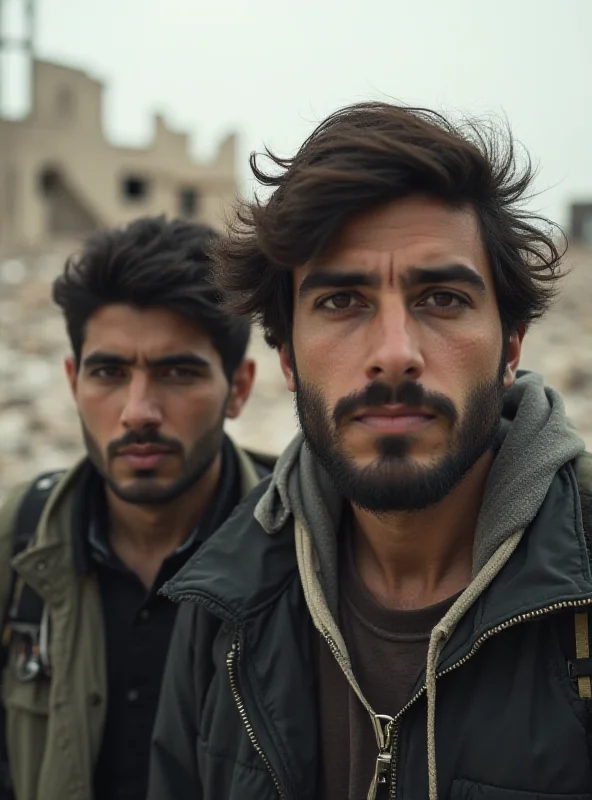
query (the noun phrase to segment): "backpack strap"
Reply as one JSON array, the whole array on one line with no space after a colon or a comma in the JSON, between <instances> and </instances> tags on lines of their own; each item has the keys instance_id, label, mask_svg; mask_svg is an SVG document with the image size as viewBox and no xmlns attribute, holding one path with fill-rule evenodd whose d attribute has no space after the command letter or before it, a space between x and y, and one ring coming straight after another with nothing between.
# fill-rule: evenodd
<instances>
[{"instance_id":1,"label":"backpack strap","mask_svg":"<svg viewBox=\"0 0 592 800\"><path fill-rule=\"evenodd\" d=\"M590 615L588 611L579 611L574 614L575 659L568 659L568 671L571 677L576 680L579 696L583 699L592 699L592 659L590 655ZM580 499L582 520L587 553L592 571L592 454L584 453L576 459L574 464Z\"/></svg>"},{"instance_id":2,"label":"backpack strap","mask_svg":"<svg viewBox=\"0 0 592 800\"><path fill-rule=\"evenodd\" d=\"M39 596L17 576L13 569L11 575L11 583L7 600L1 619L0 670L4 670L8 660L9 647L14 638L19 640L16 644L18 649L17 666L24 676L37 677L41 670L26 666L36 662L20 655L34 650L32 643L41 639L44 617L44 604ZM12 557L26 549L35 536L39 521L52 491L62 475L63 471L42 474L37 477L24 494L19 505L12 533ZM6 722L4 708L0 706L0 800L14 800L14 796L6 743ZM30 627L26 629L22 628L24 617L28 620Z\"/></svg>"},{"instance_id":3,"label":"backpack strap","mask_svg":"<svg viewBox=\"0 0 592 800\"><path fill-rule=\"evenodd\" d=\"M17 514L15 525L13 529L12 552L14 556L26 549L34 537L39 522L46 504L53 490L63 475L65 471L60 470L41 474L32 483L22 498Z\"/></svg>"},{"instance_id":4,"label":"backpack strap","mask_svg":"<svg viewBox=\"0 0 592 800\"><path fill-rule=\"evenodd\" d=\"M31 671L32 664L27 665L31 660L32 653L26 653L38 647L44 612L43 600L12 570L11 585L2 621L2 638L0 656L0 665L3 669L7 660L9 644L17 636L23 640L22 652L17 662L22 663L23 671L21 676L24 680ZM25 493L18 508L12 535L12 557L24 551L35 537L37 527L46 504L54 488L65 471L61 470L45 473L36 478ZM27 638L30 642L30 646L24 644ZM40 670L33 667L36 675Z\"/></svg>"},{"instance_id":5,"label":"backpack strap","mask_svg":"<svg viewBox=\"0 0 592 800\"><path fill-rule=\"evenodd\" d=\"M2 661L6 661L8 645L15 640L17 651L15 666L19 679L25 681L33 680L43 672L49 675L49 662L46 637L48 630L48 619L42 598L13 571L11 590L5 613L2 640L3 654ZM37 477L25 494L19 506L13 531L12 552L13 557L26 549L34 538L45 506L64 471L63 470L43 474Z\"/></svg>"}]
</instances>

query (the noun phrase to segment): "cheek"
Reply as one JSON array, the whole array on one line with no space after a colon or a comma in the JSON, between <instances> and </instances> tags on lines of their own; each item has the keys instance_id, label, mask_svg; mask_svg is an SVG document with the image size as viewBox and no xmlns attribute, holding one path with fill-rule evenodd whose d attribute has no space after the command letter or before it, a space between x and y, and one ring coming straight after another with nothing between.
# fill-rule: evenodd
<instances>
[{"instance_id":1,"label":"cheek","mask_svg":"<svg viewBox=\"0 0 592 800\"><path fill-rule=\"evenodd\" d=\"M487 338L477 332L467 335L450 335L443 337L427 350L426 365L429 369L461 379L463 376L472 375L486 366L491 356L491 349L488 343Z\"/></svg>"},{"instance_id":2,"label":"cheek","mask_svg":"<svg viewBox=\"0 0 592 800\"><path fill-rule=\"evenodd\" d=\"M498 374L501 354L501 326L499 332L491 328L485 330L475 326L470 332L458 331L434 341L427 358L425 375L421 380L427 388L444 394L453 402L458 412L462 416L465 410L468 397L479 384L489 382Z\"/></svg>"},{"instance_id":3,"label":"cheek","mask_svg":"<svg viewBox=\"0 0 592 800\"><path fill-rule=\"evenodd\" d=\"M83 389L78 392L77 401L77 408L82 421L87 429L94 435L100 438L102 433L106 438L117 427L121 412L122 404L121 398L115 393L108 393Z\"/></svg>"},{"instance_id":4,"label":"cheek","mask_svg":"<svg viewBox=\"0 0 592 800\"><path fill-rule=\"evenodd\" d=\"M201 389L184 394L172 395L166 399L163 409L163 414L166 426L176 430L182 435L183 430L190 438L195 432L199 433L209 429L222 418L224 406L226 399L226 392L217 387L213 387L206 389Z\"/></svg>"},{"instance_id":5,"label":"cheek","mask_svg":"<svg viewBox=\"0 0 592 800\"><path fill-rule=\"evenodd\" d=\"M421 332L424 354L433 369L440 367L460 375L469 373L474 376L491 374L491 369L497 369L502 347L502 331L498 313L494 307L487 306L467 313L454 320L440 319L436 318L417 328Z\"/></svg>"},{"instance_id":6,"label":"cheek","mask_svg":"<svg viewBox=\"0 0 592 800\"><path fill-rule=\"evenodd\" d=\"M363 340L360 327L342 322L338 324L315 324L315 320L311 319L299 326L295 323L293 334L293 345L298 374L301 380L323 388L323 393L327 392L339 397L352 391L351 384L361 376L363 386Z\"/></svg>"},{"instance_id":7,"label":"cheek","mask_svg":"<svg viewBox=\"0 0 592 800\"><path fill-rule=\"evenodd\" d=\"M476 325L471 332L451 338L447 343L450 353L446 358L446 362L452 369L473 379L488 378L498 370L502 350L501 331L490 329L480 330Z\"/></svg>"}]
</instances>

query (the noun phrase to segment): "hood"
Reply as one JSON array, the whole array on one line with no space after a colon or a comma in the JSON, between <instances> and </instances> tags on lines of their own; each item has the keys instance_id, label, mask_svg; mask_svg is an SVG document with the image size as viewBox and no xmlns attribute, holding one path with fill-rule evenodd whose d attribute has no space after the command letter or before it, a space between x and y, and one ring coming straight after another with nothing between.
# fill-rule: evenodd
<instances>
[{"instance_id":1,"label":"hood","mask_svg":"<svg viewBox=\"0 0 592 800\"><path fill-rule=\"evenodd\" d=\"M544 385L542 377L537 373L521 371L511 389L507 391L504 400L498 451L488 478L475 536L473 566L473 575L477 575L503 541L516 531L527 527L535 517L558 470L585 450L585 445L566 416L563 400L557 391ZM302 523L312 536L322 585L329 608L336 614L338 600L336 531L339 527L343 506L343 499L336 490L329 476L304 445L303 437L299 432L278 460L270 485L256 507L255 517L267 533L272 534L281 530L291 516Z\"/></svg>"}]
</instances>

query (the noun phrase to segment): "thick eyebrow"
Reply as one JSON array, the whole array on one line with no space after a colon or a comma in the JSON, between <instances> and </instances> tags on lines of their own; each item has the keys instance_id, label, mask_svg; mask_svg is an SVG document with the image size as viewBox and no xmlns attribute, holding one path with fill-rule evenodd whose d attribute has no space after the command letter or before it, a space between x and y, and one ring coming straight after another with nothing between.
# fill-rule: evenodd
<instances>
[{"instance_id":1,"label":"thick eyebrow","mask_svg":"<svg viewBox=\"0 0 592 800\"><path fill-rule=\"evenodd\" d=\"M456 283L461 283L469 285L483 293L487 291L486 283L480 274L474 269L468 266L461 264L450 264L437 267L410 267L402 277L401 281L406 288L427 284Z\"/></svg>"},{"instance_id":2,"label":"thick eyebrow","mask_svg":"<svg viewBox=\"0 0 592 800\"><path fill-rule=\"evenodd\" d=\"M205 358L190 352L182 352L180 353L168 355L158 359L150 359L146 361L147 366L151 368L157 367L174 366L191 366L202 369L211 367L210 362ZM87 369L94 367L107 365L112 366L132 366L136 363L136 359L130 359L123 356L105 351L97 351L87 356L83 361L83 365Z\"/></svg>"},{"instance_id":3,"label":"thick eyebrow","mask_svg":"<svg viewBox=\"0 0 592 800\"><path fill-rule=\"evenodd\" d=\"M211 363L205 358L189 352L173 354L157 359L145 361L149 367L182 366L191 366L202 369L210 367Z\"/></svg>"},{"instance_id":4,"label":"thick eyebrow","mask_svg":"<svg viewBox=\"0 0 592 800\"><path fill-rule=\"evenodd\" d=\"M121 366L129 366L133 365L134 361L133 359L128 359L118 354L112 353L105 351L95 351L83 359L83 366L87 369L98 366L106 365Z\"/></svg>"},{"instance_id":5,"label":"thick eyebrow","mask_svg":"<svg viewBox=\"0 0 592 800\"><path fill-rule=\"evenodd\" d=\"M330 270L320 270L309 273L303 280L298 291L299 299L302 300L306 295L319 288L350 288L356 286L364 286L372 288L379 288L380 284L380 276L375 273L345 271L341 272Z\"/></svg>"}]
</instances>

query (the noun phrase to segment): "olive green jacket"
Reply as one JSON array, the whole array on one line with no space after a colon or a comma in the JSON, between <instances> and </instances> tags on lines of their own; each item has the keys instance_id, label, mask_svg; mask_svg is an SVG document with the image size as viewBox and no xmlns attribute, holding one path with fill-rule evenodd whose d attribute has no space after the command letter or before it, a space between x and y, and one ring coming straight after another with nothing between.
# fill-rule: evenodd
<instances>
[{"instance_id":1,"label":"olive green jacket","mask_svg":"<svg viewBox=\"0 0 592 800\"><path fill-rule=\"evenodd\" d=\"M93 796L93 775L101 744L107 703L107 686L103 616L97 579L94 573L81 574L75 569L71 530L72 506L76 481L83 461L79 463L57 483L44 510L33 543L24 551L11 560L12 533L19 504L29 486L22 486L12 492L0 511L0 610L5 608L10 590L12 568L40 595L49 611L51 630L50 644L51 678L26 683L18 680L14 671L14 653L10 653L2 679L2 693L6 716L6 736L11 775L17 800L90 800ZM260 480L251 456L236 447L241 479L241 496L246 496Z\"/></svg>"}]
</instances>

